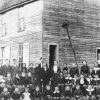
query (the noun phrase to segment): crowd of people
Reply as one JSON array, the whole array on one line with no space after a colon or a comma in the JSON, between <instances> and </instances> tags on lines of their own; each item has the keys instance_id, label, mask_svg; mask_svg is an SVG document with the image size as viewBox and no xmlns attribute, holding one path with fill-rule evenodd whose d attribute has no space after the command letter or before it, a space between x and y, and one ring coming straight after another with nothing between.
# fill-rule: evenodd
<instances>
[{"instance_id":1,"label":"crowd of people","mask_svg":"<svg viewBox=\"0 0 100 100\"><path fill-rule=\"evenodd\" d=\"M75 63L72 64L72 67L68 68L67 64L64 64L63 66L63 70L59 67L57 61L54 61L54 63L53 67L48 67L43 58L41 56L40 60L40 64L36 63L35 66L32 62L29 66L30 67L26 67L26 64L24 63L20 65L16 64L16 59L13 59L13 65L10 65L8 59L6 59L6 64L4 65L3 66L0 62L0 100L100 100L100 60L95 63L93 68L91 69L88 65L86 61L84 61L82 62L82 66L80 70L79 69Z\"/></svg>"}]
</instances>

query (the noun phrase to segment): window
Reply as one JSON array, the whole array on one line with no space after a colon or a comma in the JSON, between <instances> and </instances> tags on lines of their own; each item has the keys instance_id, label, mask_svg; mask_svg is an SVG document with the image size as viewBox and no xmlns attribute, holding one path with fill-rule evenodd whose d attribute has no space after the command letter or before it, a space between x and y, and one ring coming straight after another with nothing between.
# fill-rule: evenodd
<instances>
[{"instance_id":1,"label":"window","mask_svg":"<svg viewBox=\"0 0 100 100\"><path fill-rule=\"evenodd\" d=\"M23 62L23 45L21 43L19 46L19 66L21 66Z\"/></svg>"},{"instance_id":2,"label":"window","mask_svg":"<svg viewBox=\"0 0 100 100\"><path fill-rule=\"evenodd\" d=\"M18 32L24 31L26 27L25 28L25 24L24 17L22 18L20 18L18 22Z\"/></svg>"},{"instance_id":3,"label":"window","mask_svg":"<svg viewBox=\"0 0 100 100\"><path fill-rule=\"evenodd\" d=\"M22 65L22 63L26 63L26 67L30 66L29 65L29 43L23 43L25 44L20 44L19 47L19 64Z\"/></svg>"},{"instance_id":4,"label":"window","mask_svg":"<svg viewBox=\"0 0 100 100\"><path fill-rule=\"evenodd\" d=\"M4 51L5 47L1 47L0 50L0 59L2 62L3 65L4 63Z\"/></svg>"},{"instance_id":5,"label":"window","mask_svg":"<svg viewBox=\"0 0 100 100\"><path fill-rule=\"evenodd\" d=\"M29 65L29 43L24 43L23 46L23 63L26 63L26 67L30 66Z\"/></svg>"},{"instance_id":6,"label":"window","mask_svg":"<svg viewBox=\"0 0 100 100\"><path fill-rule=\"evenodd\" d=\"M6 27L6 23L3 23L2 26L1 36L6 36L7 32Z\"/></svg>"},{"instance_id":7,"label":"window","mask_svg":"<svg viewBox=\"0 0 100 100\"><path fill-rule=\"evenodd\" d=\"M6 59L10 60L11 49L10 46L5 46L7 47L1 47L0 50L0 60L2 60L2 63L4 66L5 62Z\"/></svg>"},{"instance_id":8,"label":"window","mask_svg":"<svg viewBox=\"0 0 100 100\"><path fill-rule=\"evenodd\" d=\"M18 32L20 32L24 31L26 27L25 22L25 12L24 5L23 7L19 7L18 10Z\"/></svg>"},{"instance_id":9,"label":"window","mask_svg":"<svg viewBox=\"0 0 100 100\"><path fill-rule=\"evenodd\" d=\"M97 48L96 51L97 60L100 60L100 48Z\"/></svg>"}]
</instances>

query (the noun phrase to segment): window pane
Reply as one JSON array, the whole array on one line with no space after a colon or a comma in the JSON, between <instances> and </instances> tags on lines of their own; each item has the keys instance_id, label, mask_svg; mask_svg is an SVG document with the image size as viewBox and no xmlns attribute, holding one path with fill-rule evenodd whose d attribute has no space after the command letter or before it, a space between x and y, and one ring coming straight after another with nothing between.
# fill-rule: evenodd
<instances>
[{"instance_id":1,"label":"window pane","mask_svg":"<svg viewBox=\"0 0 100 100\"><path fill-rule=\"evenodd\" d=\"M23 63L26 63L27 68L29 65L29 43L24 43L23 46Z\"/></svg>"}]
</instances>

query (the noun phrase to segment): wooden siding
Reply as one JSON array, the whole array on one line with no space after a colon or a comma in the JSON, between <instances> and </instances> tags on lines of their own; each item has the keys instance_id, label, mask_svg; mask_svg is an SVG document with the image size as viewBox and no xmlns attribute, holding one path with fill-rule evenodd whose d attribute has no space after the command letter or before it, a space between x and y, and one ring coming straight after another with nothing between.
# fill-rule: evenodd
<instances>
[{"instance_id":1,"label":"wooden siding","mask_svg":"<svg viewBox=\"0 0 100 100\"><path fill-rule=\"evenodd\" d=\"M3 37L0 36L0 47L10 46L11 48L11 56L10 60L12 61L13 57L13 53L16 52L17 55L16 58L18 61L19 53L19 46L20 44L29 43L29 48L30 46L29 51L30 54L29 59L30 61L28 62L33 63L31 62L36 63L38 63L40 59L40 58L42 55L42 14L43 4L42 0L34 2L33 2L30 4L25 5L23 8L23 6L19 9L22 10L18 13L19 7L18 9L14 9L2 15L0 13L0 19L1 17L0 21L1 20L7 19L5 20L7 24L7 35ZM22 14L25 20L25 25L26 27L24 31L18 32L18 14L21 16ZM37 9L35 8L38 7ZM0 32L1 34L1 29ZM26 11L27 9L27 13Z\"/></svg>"},{"instance_id":2,"label":"wooden siding","mask_svg":"<svg viewBox=\"0 0 100 100\"><path fill-rule=\"evenodd\" d=\"M43 55L46 60L48 57L48 43L53 43L51 42L58 43L59 45L59 59L60 65L61 67L63 63L68 63L69 67L71 63L75 62L71 47L70 46L67 34L63 31L61 26L64 22L68 22L69 24L69 32L71 36L73 46L76 53L77 58L79 66L80 66L82 61L85 60L90 64L90 63L94 63L96 60L96 47L100 47L100 7L96 2L92 3L87 0L88 1L84 0L45 0L44 5L43 24Z\"/></svg>"}]
</instances>

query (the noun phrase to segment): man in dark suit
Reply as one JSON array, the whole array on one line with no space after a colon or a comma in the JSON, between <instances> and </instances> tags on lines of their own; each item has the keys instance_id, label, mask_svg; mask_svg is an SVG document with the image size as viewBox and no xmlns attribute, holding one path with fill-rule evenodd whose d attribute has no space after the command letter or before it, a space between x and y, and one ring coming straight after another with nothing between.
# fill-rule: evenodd
<instances>
[{"instance_id":1,"label":"man in dark suit","mask_svg":"<svg viewBox=\"0 0 100 100\"><path fill-rule=\"evenodd\" d=\"M12 70L13 72L12 67L9 63L9 60L7 59L4 61L6 62L4 66L1 67L2 74L5 78L9 72L10 74L11 72L11 77L12 75Z\"/></svg>"},{"instance_id":2,"label":"man in dark suit","mask_svg":"<svg viewBox=\"0 0 100 100\"><path fill-rule=\"evenodd\" d=\"M19 67L16 59L13 59L12 70L12 74L14 78L15 76L15 75L19 73Z\"/></svg>"},{"instance_id":3,"label":"man in dark suit","mask_svg":"<svg viewBox=\"0 0 100 100\"><path fill-rule=\"evenodd\" d=\"M43 64L44 60L41 56L40 60L40 64L39 62L38 67L35 68L37 78L36 76L36 83L40 88L41 90L42 86L41 82L43 82L43 71L44 73L43 68Z\"/></svg>"}]
</instances>

